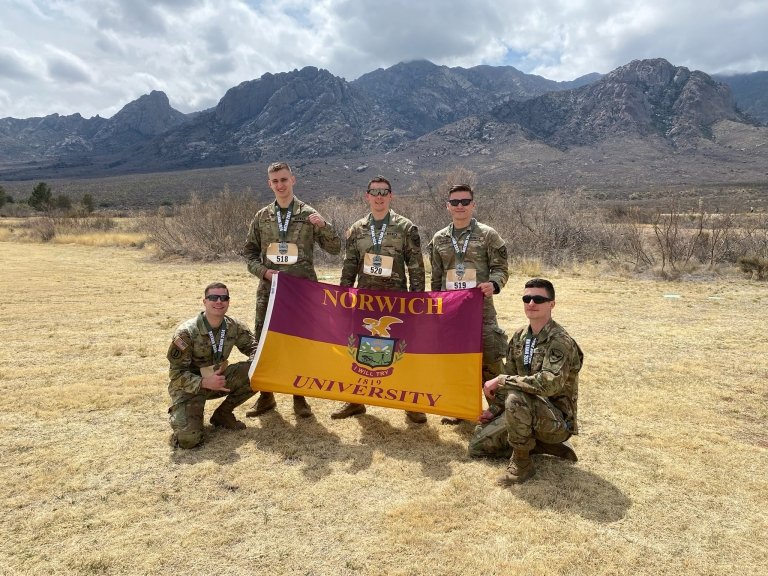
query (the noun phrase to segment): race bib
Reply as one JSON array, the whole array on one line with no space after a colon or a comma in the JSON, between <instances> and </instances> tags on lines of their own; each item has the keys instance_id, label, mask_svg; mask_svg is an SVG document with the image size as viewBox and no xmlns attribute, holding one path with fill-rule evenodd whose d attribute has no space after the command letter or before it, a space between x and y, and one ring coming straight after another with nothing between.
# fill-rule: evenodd
<instances>
[{"instance_id":1,"label":"race bib","mask_svg":"<svg viewBox=\"0 0 768 576\"><path fill-rule=\"evenodd\" d=\"M390 256L377 255L369 253L365 253L364 260L363 273L367 275L379 277L391 277L394 259Z\"/></svg>"},{"instance_id":2,"label":"race bib","mask_svg":"<svg viewBox=\"0 0 768 576\"><path fill-rule=\"evenodd\" d=\"M283 242L271 243L268 245L266 255L268 260L273 263L280 265L284 265L295 264L298 259L298 247L295 243Z\"/></svg>"},{"instance_id":3,"label":"race bib","mask_svg":"<svg viewBox=\"0 0 768 576\"><path fill-rule=\"evenodd\" d=\"M476 269L465 269L461 275L454 269L448 269L446 277L446 290L452 290L467 289L476 287L477 284L476 279Z\"/></svg>"}]
</instances>

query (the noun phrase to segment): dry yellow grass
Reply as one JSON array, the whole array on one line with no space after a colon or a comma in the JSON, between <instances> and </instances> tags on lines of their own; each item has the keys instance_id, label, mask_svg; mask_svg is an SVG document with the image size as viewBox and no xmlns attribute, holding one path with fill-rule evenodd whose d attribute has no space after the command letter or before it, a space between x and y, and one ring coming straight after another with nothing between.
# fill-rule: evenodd
<instances>
[{"instance_id":1,"label":"dry yellow grass","mask_svg":"<svg viewBox=\"0 0 768 576\"><path fill-rule=\"evenodd\" d=\"M172 264L150 261L143 251L72 245L0 243L0 302L4 339L0 360L0 384L2 392L0 494L4 518L0 526L0 574L293 574L297 575L538 574L763 574L768 563L767 395L768 367L768 285L737 280L671 283L561 273L552 277L559 290L555 315L581 344L586 354L580 398L581 435L574 441L581 461L574 465L541 457L534 480L509 490L493 485L505 463L468 460L465 450L470 427L442 427L434 415L423 428L406 425L402 412L373 408L360 418L334 422L328 418L336 403L311 400L317 419L296 422L287 397L279 397L279 412L250 421L246 432L209 431L202 449L172 452L167 443L166 351L175 325L198 311L201 288L212 279L228 282L233 296L231 315L252 322L256 283L241 264ZM498 300L502 325L509 330L523 322L518 295L524 277L516 274ZM326 272L326 281L336 280L336 270Z\"/></svg>"}]
</instances>

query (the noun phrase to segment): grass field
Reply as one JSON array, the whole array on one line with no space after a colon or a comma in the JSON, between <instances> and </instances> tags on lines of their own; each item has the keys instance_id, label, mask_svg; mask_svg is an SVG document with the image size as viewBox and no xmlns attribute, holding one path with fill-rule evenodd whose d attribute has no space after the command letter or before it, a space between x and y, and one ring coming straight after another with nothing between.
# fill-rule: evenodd
<instances>
[{"instance_id":1,"label":"grass field","mask_svg":"<svg viewBox=\"0 0 768 576\"><path fill-rule=\"evenodd\" d=\"M581 435L574 441L580 460L576 465L537 456L537 475L524 485L505 490L493 484L505 462L468 460L465 452L471 426L444 427L435 415L422 427L407 424L401 412L372 407L365 416L342 421L329 420L336 403L311 400L317 418L297 422L287 397L278 397L279 411L249 422L243 433L208 429L205 445L193 451L174 451L168 446L166 353L175 325L199 311L202 287L213 279L227 282L233 297L229 314L252 323L256 282L239 262L220 264L158 263L142 250L60 244L22 244L0 241L0 305L4 338L0 359L0 388L2 392L0 494L4 518L0 526L0 574L130 574L451 575L568 574L655 575L764 574L768 561L768 428L768 284L733 278L677 283L600 276L587 271L550 274L559 292L555 318L566 326L585 351L579 407ZM524 321L519 297L525 277L515 274L497 300L501 323L509 332ZM322 279L335 282L339 270L326 270Z\"/></svg>"}]
</instances>

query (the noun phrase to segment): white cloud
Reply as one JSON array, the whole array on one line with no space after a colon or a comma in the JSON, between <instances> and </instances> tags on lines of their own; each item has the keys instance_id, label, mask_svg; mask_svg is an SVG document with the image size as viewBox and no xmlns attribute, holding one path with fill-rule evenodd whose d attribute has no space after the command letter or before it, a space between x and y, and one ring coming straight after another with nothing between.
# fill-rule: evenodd
<instances>
[{"instance_id":1,"label":"white cloud","mask_svg":"<svg viewBox=\"0 0 768 576\"><path fill-rule=\"evenodd\" d=\"M193 0L12 0L6 3L0 23L0 77L7 97L0 99L0 116L28 117L54 113L110 116L127 103L154 89L166 91L173 106L187 113L215 105L228 88L268 72L278 73L313 64L352 81L361 74L406 60L427 59L442 65L468 67L481 64L506 64L556 80L569 80L590 72L607 72L634 59L664 57L672 63L711 73L768 70L768 0L725 3L719 1L553 0L539 2L516 0L389 0Z\"/></svg>"}]
</instances>

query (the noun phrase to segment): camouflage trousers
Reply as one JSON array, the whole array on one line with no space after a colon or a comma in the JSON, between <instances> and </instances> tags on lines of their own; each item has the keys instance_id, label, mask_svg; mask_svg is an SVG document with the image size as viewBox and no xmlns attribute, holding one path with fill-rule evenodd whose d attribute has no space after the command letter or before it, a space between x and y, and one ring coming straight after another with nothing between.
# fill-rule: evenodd
<instances>
[{"instance_id":1,"label":"camouflage trousers","mask_svg":"<svg viewBox=\"0 0 768 576\"><path fill-rule=\"evenodd\" d=\"M504 365L503 360L506 356L508 340L506 333L498 325L495 316L488 318L484 317L482 332L483 344L482 376L483 380L481 387L484 382L493 378L504 372Z\"/></svg>"},{"instance_id":2,"label":"camouflage trousers","mask_svg":"<svg viewBox=\"0 0 768 576\"><path fill-rule=\"evenodd\" d=\"M172 405L169 409L169 421L174 434L175 441L182 448L191 448L200 444L203 440L203 424L205 401L226 396L222 406L233 409L252 397L254 393L250 386L248 376L249 362L239 362L230 365L225 369L226 386L231 392L223 392L201 389L199 393L193 394L179 391L171 395Z\"/></svg>"},{"instance_id":3,"label":"camouflage trousers","mask_svg":"<svg viewBox=\"0 0 768 576\"><path fill-rule=\"evenodd\" d=\"M505 401L505 410L497 418L486 424L478 425L469 443L468 451L471 457L510 457L514 448L531 450L535 445L536 440L552 444L563 442L572 435L561 411L545 398L516 390L510 390Z\"/></svg>"}]
</instances>

